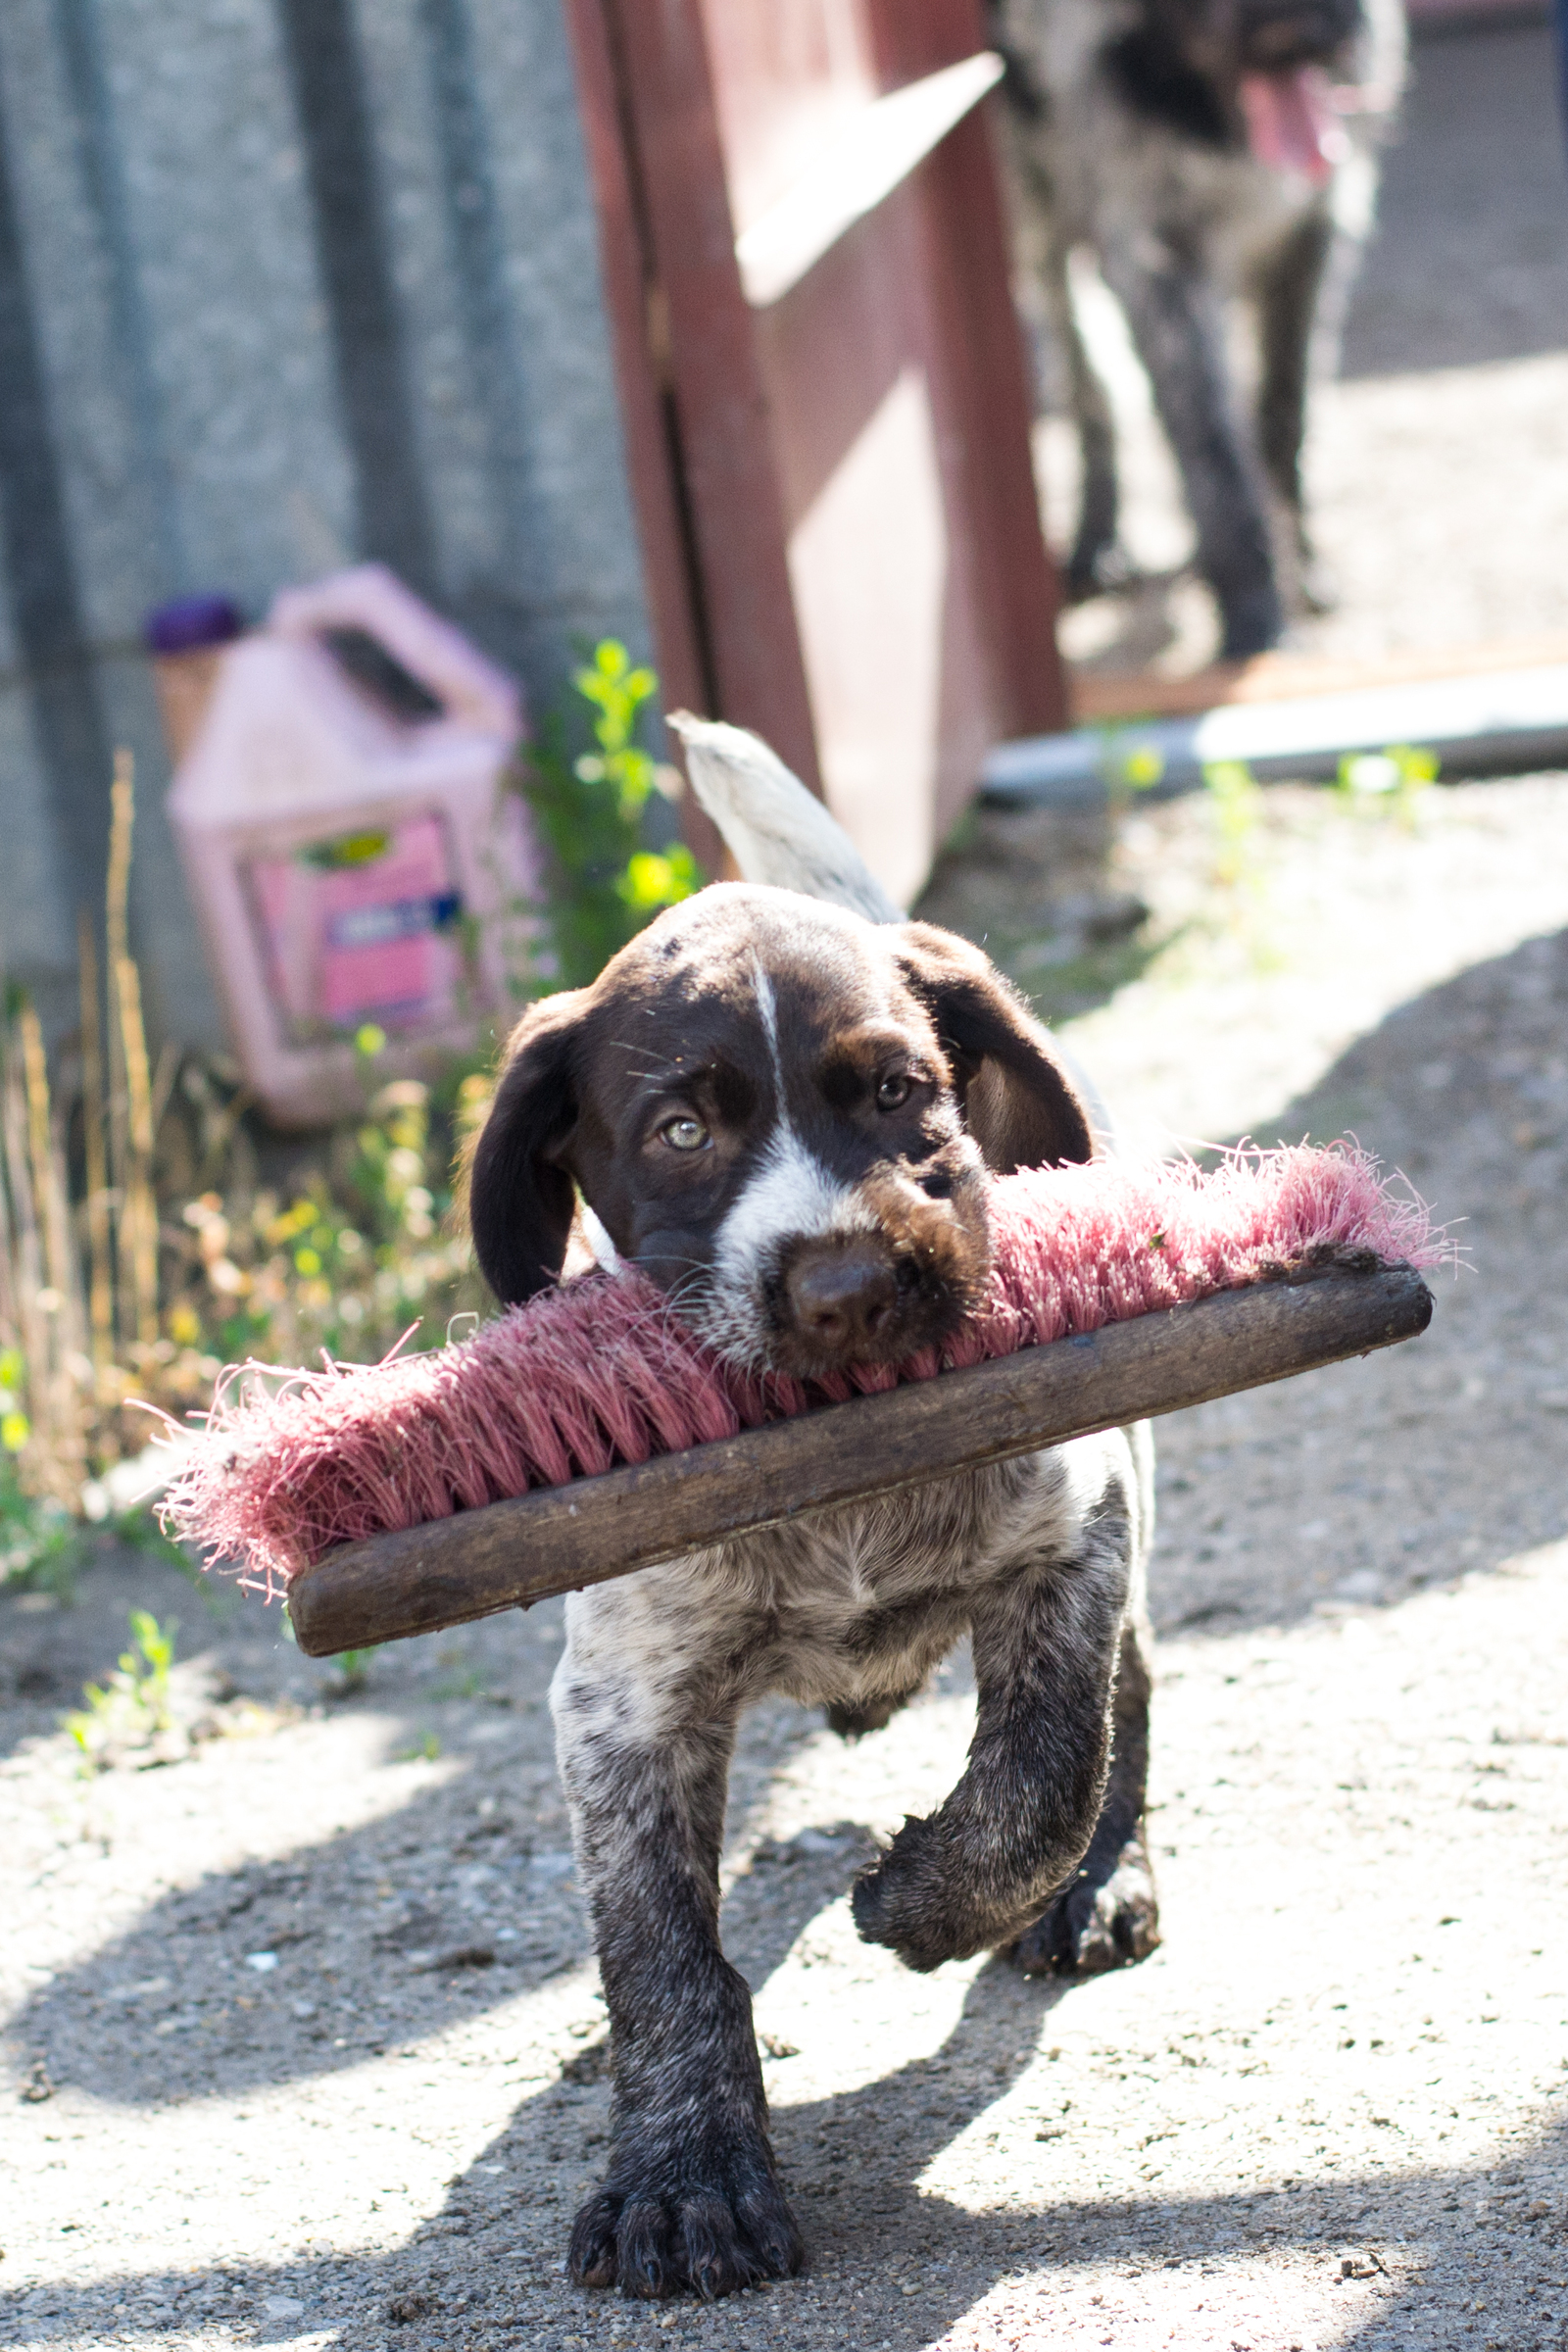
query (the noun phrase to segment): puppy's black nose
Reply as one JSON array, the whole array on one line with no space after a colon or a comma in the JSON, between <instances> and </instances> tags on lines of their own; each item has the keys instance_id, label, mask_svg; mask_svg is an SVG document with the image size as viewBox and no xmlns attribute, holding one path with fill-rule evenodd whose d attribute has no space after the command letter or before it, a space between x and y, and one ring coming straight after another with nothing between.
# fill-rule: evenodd
<instances>
[{"instance_id":1,"label":"puppy's black nose","mask_svg":"<svg viewBox=\"0 0 1568 2352\"><path fill-rule=\"evenodd\" d=\"M885 1249L870 1237L838 1243L808 1244L797 1253L784 1278L790 1315L801 1335L815 1347L850 1359L865 1348L874 1348L892 1320L898 1303L898 1278Z\"/></svg>"}]
</instances>

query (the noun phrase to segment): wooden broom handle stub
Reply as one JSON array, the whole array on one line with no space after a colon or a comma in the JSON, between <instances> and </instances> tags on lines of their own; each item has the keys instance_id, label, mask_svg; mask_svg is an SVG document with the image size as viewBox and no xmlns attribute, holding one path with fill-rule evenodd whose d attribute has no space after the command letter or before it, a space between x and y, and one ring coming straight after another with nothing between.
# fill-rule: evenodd
<instances>
[{"instance_id":1,"label":"wooden broom handle stub","mask_svg":"<svg viewBox=\"0 0 1568 2352\"><path fill-rule=\"evenodd\" d=\"M1401 1342L1426 1330L1433 1295L1413 1269L1386 1268L1264 1282L782 1421L672 1454L336 1548L291 1582L288 1608L300 1648L321 1657L442 1629L637 1570L765 1527L1209 1400Z\"/></svg>"}]
</instances>

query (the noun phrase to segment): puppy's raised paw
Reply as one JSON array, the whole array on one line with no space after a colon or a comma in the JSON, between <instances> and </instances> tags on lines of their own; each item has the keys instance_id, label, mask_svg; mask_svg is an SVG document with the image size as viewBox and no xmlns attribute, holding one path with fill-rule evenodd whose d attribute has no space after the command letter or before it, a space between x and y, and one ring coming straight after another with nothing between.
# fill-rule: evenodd
<instances>
[{"instance_id":1,"label":"puppy's raised paw","mask_svg":"<svg viewBox=\"0 0 1568 2352\"><path fill-rule=\"evenodd\" d=\"M601 2287L618 2284L627 2296L655 2301L687 2292L711 2300L799 2271L804 2255L803 2243L763 2144L721 2150L642 2151L614 2162L605 2185L580 2209L573 2228L568 2255L568 2273L577 2284Z\"/></svg>"},{"instance_id":2,"label":"puppy's raised paw","mask_svg":"<svg viewBox=\"0 0 1568 2352\"><path fill-rule=\"evenodd\" d=\"M1095 1852L1012 1949L1015 1962L1027 1975L1086 1976L1132 1964L1148 1956L1160 1943L1157 1898L1144 1836L1139 1831L1109 1859L1110 1867L1097 1869Z\"/></svg>"},{"instance_id":3,"label":"puppy's raised paw","mask_svg":"<svg viewBox=\"0 0 1568 2352\"><path fill-rule=\"evenodd\" d=\"M931 1821L908 1816L887 1852L858 1878L852 1893L852 1912L858 1932L864 1940L889 1946L912 1969L922 1973L982 1948L987 1938L968 1902L955 1897L962 1882L950 1868L942 1838Z\"/></svg>"}]
</instances>

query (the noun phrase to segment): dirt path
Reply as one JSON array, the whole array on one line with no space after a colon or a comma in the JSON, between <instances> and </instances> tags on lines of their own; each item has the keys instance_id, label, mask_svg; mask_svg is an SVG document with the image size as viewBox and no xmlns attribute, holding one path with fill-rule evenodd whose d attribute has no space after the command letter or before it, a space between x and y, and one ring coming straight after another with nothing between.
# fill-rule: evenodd
<instances>
[{"instance_id":1,"label":"dirt path","mask_svg":"<svg viewBox=\"0 0 1568 2352\"><path fill-rule=\"evenodd\" d=\"M940 1794L959 1767L970 1706L961 1660L903 1720L851 1751L789 1706L751 1719L735 1783L726 1936L755 1985L781 2157L811 2249L806 2279L715 2309L648 2310L567 2289L558 2268L572 2206L604 2153L603 2017L571 1878L544 1702L560 1633L555 1609L382 1652L358 1697L276 1641L276 1621L248 1601L209 1605L169 1568L118 1557L90 1573L73 1609L0 1599L10 1756L0 1771L11 2070L0 2117L6 2342L503 2347L619 2345L1070 2346L1534 2348L1568 2341L1568 1714L1561 1697L1568 1640L1568 779L1440 794L1413 840L1302 795L1275 798L1246 893L1204 891L1214 844L1196 803L1152 811L1128 858L1172 944L1077 1030L1107 1072L1177 1129L1329 1132L1347 1113L1465 1227L1477 1271L1446 1287L1427 1342L1162 1425L1155 1813L1167 1943L1145 1967L1066 1991L977 1963L917 1980L853 1938L844 1893L869 1839ZM86 1780L56 1721L81 1680L112 1668L133 1600L182 1619L173 1738ZM1348 882L1334 918L1309 915L1332 872Z\"/></svg>"}]
</instances>

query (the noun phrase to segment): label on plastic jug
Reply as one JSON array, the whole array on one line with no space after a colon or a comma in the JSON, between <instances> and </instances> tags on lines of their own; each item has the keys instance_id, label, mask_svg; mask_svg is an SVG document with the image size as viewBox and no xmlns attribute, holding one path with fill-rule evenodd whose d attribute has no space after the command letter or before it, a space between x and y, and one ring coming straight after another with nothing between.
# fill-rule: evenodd
<instances>
[{"instance_id":1,"label":"label on plastic jug","mask_svg":"<svg viewBox=\"0 0 1568 2352\"><path fill-rule=\"evenodd\" d=\"M456 881L447 825L439 813L425 813L394 824L302 843L286 854L251 858L241 870L283 1031L292 1045L351 1034L366 1020L402 1033L445 1026L460 1014L466 977L462 896Z\"/></svg>"}]
</instances>

